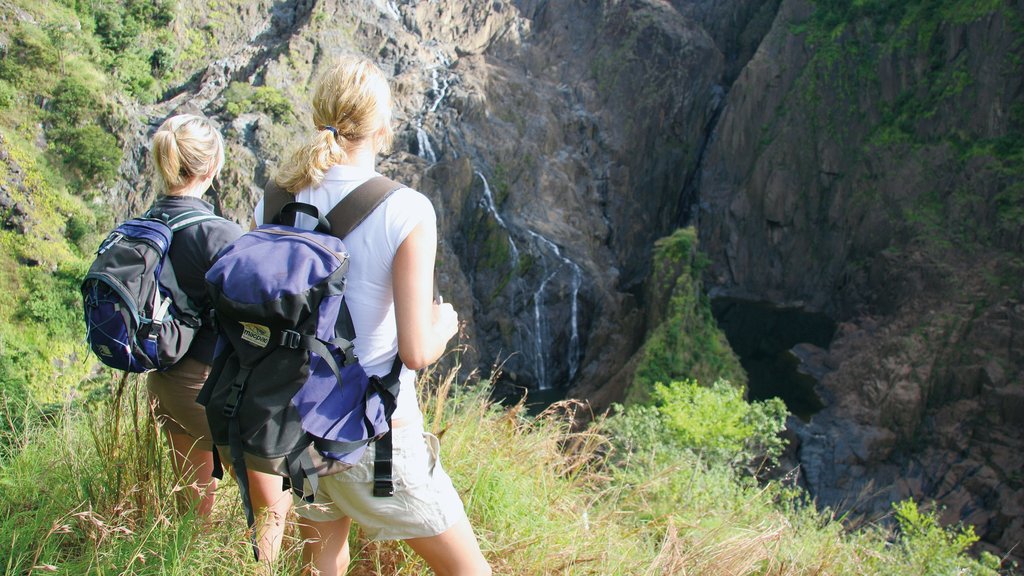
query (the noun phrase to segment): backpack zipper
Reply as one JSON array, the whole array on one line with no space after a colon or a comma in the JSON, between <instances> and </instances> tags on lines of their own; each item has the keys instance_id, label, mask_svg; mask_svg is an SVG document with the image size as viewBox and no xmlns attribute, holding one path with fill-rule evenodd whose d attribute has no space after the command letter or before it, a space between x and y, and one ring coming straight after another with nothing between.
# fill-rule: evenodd
<instances>
[{"instance_id":1,"label":"backpack zipper","mask_svg":"<svg viewBox=\"0 0 1024 576\"><path fill-rule=\"evenodd\" d=\"M263 232L276 235L292 237L314 244L335 257L339 262L343 262L348 257L347 253L341 252L337 252L320 242L303 234L279 229L261 229L256 232Z\"/></svg>"}]
</instances>

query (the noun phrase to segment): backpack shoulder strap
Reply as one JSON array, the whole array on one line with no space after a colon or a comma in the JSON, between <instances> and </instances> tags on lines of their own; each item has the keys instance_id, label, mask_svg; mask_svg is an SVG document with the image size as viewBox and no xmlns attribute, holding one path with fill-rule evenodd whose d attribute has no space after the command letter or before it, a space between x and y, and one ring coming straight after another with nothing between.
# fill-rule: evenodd
<instances>
[{"instance_id":1,"label":"backpack shoulder strap","mask_svg":"<svg viewBox=\"0 0 1024 576\"><path fill-rule=\"evenodd\" d=\"M284 206L295 201L295 196L280 186L272 179L269 179L265 187L264 194L263 219L263 223L268 224L272 222L274 218L278 216Z\"/></svg>"},{"instance_id":2,"label":"backpack shoulder strap","mask_svg":"<svg viewBox=\"0 0 1024 576\"><path fill-rule=\"evenodd\" d=\"M206 221L223 219L219 216L208 212L197 210L192 210L180 214L170 219L166 222L171 231L175 232Z\"/></svg>"},{"instance_id":3,"label":"backpack shoulder strap","mask_svg":"<svg viewBox=\"0 0 1024 576\"><path fill-rule=\"evenodd\" d=\"M372 178L358 187L350 193L329 212L325 217L330 222L332 235L343 239L374 211L380 204L394 192L406 186L382 176Z\"/></svg>"}]
</instances>

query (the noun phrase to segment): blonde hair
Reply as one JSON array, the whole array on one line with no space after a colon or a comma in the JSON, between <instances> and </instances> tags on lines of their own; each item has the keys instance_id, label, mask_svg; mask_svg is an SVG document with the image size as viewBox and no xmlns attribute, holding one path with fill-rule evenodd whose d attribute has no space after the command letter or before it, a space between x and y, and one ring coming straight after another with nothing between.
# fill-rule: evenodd
<instances>
[{"instance_id":1,"label":"blonde hair","mask_svg":"<svg viewBox=\"0 0 1024 576\"><path fill-rule=\"evenodd\" d=\"M208 119L197 115L184 114L171 117L164 121L153 136L152 151L160 181L163 185L165 194L176 195L181 188L195 178L204 177L222 166L224 161L224 144L221 136Z\"/></svg>"},{"instance_id":2,"label":"blonde hair","mask_svg":"<svg viewBox=\"0 0 1024 576\"><path fill-rule=\"evenodd\" d=\"M316 133L312 140L295 151L288 162L283 165L275 179L278 185L294 194L307 187L320 184L329 168L346 160L351 149L369 138L379 138L375 152L387 152L393 140L391 91L383 71L367 58L352 55L342 57L319 77L312 99L312 118Z\"/></svg>"}]
</instances>

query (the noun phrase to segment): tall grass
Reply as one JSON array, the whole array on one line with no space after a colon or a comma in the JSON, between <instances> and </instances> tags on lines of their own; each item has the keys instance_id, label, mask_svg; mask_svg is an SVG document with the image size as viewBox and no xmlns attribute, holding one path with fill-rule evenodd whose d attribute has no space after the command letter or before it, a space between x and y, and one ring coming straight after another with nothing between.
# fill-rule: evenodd
<instances>
[{"instance_id":1,"label":"tall grass","mask_svg":"<svg viewBox=\"0 0 1024 576\"><path fill-rule=\"evenodd\" d=\"M482 548L498 575L640 575L996 574L963 554L970 535L945 529L913 506L899 509L910 521L902 534L878 527L847 531L839 521L807 504L800 490L780 481L761 486L732 467L711 465L700 454L655 446L625 448L614 437L616 422L600 417L582 431L576 426L585 404L561 402L538 416L528 416L522 404L505 410L488 400L489 383L463 379L454 370L421 376L421 404L428 429L442 438L442 461L461 493ZM234 482L222 482L212 517L204 522L175 507L175 482L140 379L111 380L107 399L89 408L68 407L55 414L3 419L12 423L0 459L0 565L6 574L294 574L300 570L298 531L290 525L281 559L273 567L253 564L243 515ZM351 535L354 575L429 575L427 566L402 543L369 543L355 526Z\"/></svg>"}]
</instances>

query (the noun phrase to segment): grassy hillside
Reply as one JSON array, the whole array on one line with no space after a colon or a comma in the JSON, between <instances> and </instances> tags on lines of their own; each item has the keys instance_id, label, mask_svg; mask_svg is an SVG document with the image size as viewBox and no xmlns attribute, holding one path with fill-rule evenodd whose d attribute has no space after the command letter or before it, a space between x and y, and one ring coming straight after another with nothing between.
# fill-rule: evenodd
<instances>
[{"instance_id":1,"label":"grassy hillside","mask_svg":"<svg viewBox=\"0 0 1024 576\"><path fill-rule=\"evenodd\" d=\"M759 485L729 464L728 446L716 452L713 425L697 436L682 433L669 412L630 409L576 433L569 426L579 405L561 404L534 418L521 409L502 410L487 402L487 383L454 382L453 374L426 376L422 400L429 428L443 438L443 459L463 497L486 554L498 574L660 575L665 574L994 574L999 561L988 555L980 563L963 553L976 540L970 527L940 528L934 517L908 502L894 507L895 529L870 526L851 532L827 512L816 512L797 489L782 481ZM119 402L112 398L83 411L64 411L18 429L0 456L0 542L0 564L8 574L263 574L251 561L243 517L233 482L223 484L212 522L201 526L188 514L174 511L169 469L137 380L124 386ZM424 566L403 544L368 544L353 530L354 574L428 574ZM271 572L285 575L297 571L297 553L288 553ZM300 545L291 526L286 546L292 552ZM725 395L699 401L721 405Z\"/></svg>"}]
</instances>

